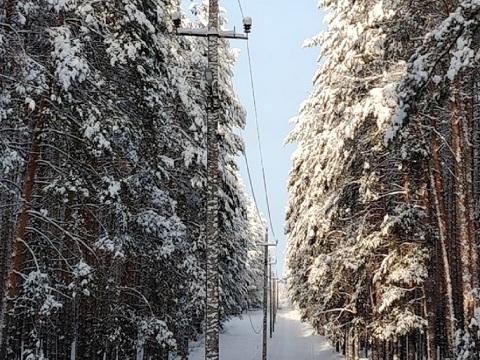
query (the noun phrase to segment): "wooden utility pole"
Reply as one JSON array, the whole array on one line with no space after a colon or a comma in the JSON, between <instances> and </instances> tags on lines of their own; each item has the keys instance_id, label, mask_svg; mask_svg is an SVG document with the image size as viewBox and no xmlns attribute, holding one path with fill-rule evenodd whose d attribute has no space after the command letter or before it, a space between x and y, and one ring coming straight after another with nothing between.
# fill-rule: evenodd
<instances>
[{"instance_id":1,"label":"wooden utility pole","mask_svg":"<svg viewBox=\"0 0 480 360\"><path fill-rule=\"evenodd\" d=\"M270 317L270 338L272 338L274 330L274 323L275 311L274 306L275 302L274 291L274 287L273 289L274 284L272 268L272 265L274 265L278 262L275 259L275 262L268 262L268 278L269 289Z\"/></svg>"},{"instance_id":2,"label":"wooden utility pole","mask_svg":"<svg viewBox=\"0 0 480 360\"><path fill-rule=\"evenodd\" d=\"M208 39L208 64L207 71L211 71L210 86L210 103L207 109L207 178L208 182L207 191L206 239L206 295L207 299L206 303L205 360L219 360L219 269L218 254L219 254L218 233L218 137L217 137L219 117L218 78L218 0L209 0L209 6Z\"/></svg>"},{"instance_id":3,"label":"wooden utility pole","mask_svg":"<svg viewBox=\"0 0 480 360\"><path fill-rule=\"evenodd\" d=\"M219 31L219 11L218 0L209 0L208 29L179 29L181 22L181 16L177 11L173 16L173 21L178 34L185 35L207 37L208 45L208 63L205 73L206 79L209 86L209 96L207 108L207 182L206 237L206 277L205 342L205 360L219 360L219 239L218 214L219 210L218 193L218 178L219 150L218 138L219 108L218 70L219 38L247 39L251 28L251 18L245 17L243 21L245 34L238 34L234 31Z\"/></svg>"},{"instance_id":4,"label":"wooden utility pole","mask_svg":"<svg viewBox=\"0 0 480 360\"><path fill-rule=\"evenodd\" d=\"M265 234L265 243L261 245L264 246L264 272L263 295L263 343L262 360L267 360L267 346L268 348L267 339L267 328L268 306L269 279L269 246L276 246L276 244L272 244L268 243L268 228Z\"/></svg>"},{"instance_id":5,"label":"wooden utility pole","mask_svg":"<svg viewBox=\"0 0 480 360\"><path fill-rule=\"evenodd\" d=\"M262 360L267 360L267 318L268 306L267 302L268 296L268 291L267 287L268 279L268 239L264 247L264 274L263 309L263 345ZM268 234L267 232L266 237L267 239Z\"/></svg>"},{"instance_id":6,"label":"wooden utility pole","mask_svg":"<svg viewBox=\"0 0 480 360\"><path fill-rule=\"evenodd\" d=\"M272 311L273 317L273 332L275 332L276 314L277 314L278 304L278 279L276 275L272 278L272 285L273 289L272 293L273 303L273 313Z\"/></svg>"}]
</instances>

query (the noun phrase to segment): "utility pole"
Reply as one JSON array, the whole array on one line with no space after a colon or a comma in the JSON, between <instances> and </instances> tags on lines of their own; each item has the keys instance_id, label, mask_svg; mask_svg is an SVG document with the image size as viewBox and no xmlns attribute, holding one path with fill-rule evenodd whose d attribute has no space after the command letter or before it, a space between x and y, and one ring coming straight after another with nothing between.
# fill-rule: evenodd
<instances>
[{"instance_id":1,"label":"utility pole","mask_svg":"<svg viewBox=\"0 0 480 360\"><path fill-rule=\"evenodd\" d=\"M274 305L273 284L273 279L271 266L276 264L276 259L275 262L270 262L268 263L269 267L268 271L269 273L269 286L270 306L270 338L272 338L274 330Z\"/></svg>"},{"instance_id":2,"label":"utility pole","mask_svg":"<svg viewBox=\"0 0 480 360\"><path fill-rule=\"evenodd\" d=\"M272 286L272 271L271 266L272 268L272 262L269 262L269 292L270 302L269 300L270 306L270 325L269 330L270 338L272 338L273 334L273 305Z\"/></svg>"},{"instance_id":3,"label":"utility pole","mask_svg":"<svg viewBox=\"0 0 480 360\"><path fill-rule=\"evenodd\" d=\"M267 360L267 328L268 306L268 288L269 278L268 274L269 266L269 246L276 246L276 244L272 244L268 243L268 229L266 229L265 238L265 244L261 244L264 246L264 272L263 295L263 343L262 360Z\"/></svg>"},{"instance_id":4,"label":"utility pole","mask_svg":"<svg viewBox=\"0 0 480 360\"><path fill-rule=\"evenodd\" d=\"M210 69L212 74L210 88L210 106L207 106L207 201L206 228L206 310L205 355L205 360L219 360L219 269L218 256L219 252L218 243L218 156L219 152L218 147L217 129L219 120L218 75L218 0L209 0L208 45L208 65L207 70Z\"/></svg>"},{"instance_id":5,"label":"utility pole","mask_svg":"<svg viewBox=\"0 0 480 360\"><path fill-rule=\"evenodd\" d=\"M279 297L279 288L280 278L277 277L276 284L276 311L275 315L277 314L277 310L281 309L280 308Z\"/></svg>"},{"instance_id":6,"label":"utility pole","mask_svg":"<svg viewBox=\"0 0 480 360\"><path fill-rule=\"evenodd\" d=\"M218 82L218 47L220 38L242 39L247 40L252 24L252 19L246 16L243 20L245 34L239 34L234 31L219 31L219 11L218 0L209 0L208 23L208 29L180 29L181 21L181 14L177 11L172 16L173 22L178 35L207 37L208 45L208 65L205 71L205 76L209 86L209 99L207 107L207 196L206 233L206 293L205 324L205 360L219 360L219 258L218 197L218 170L219 158L218 139L219 107L220 109Z\"/></svg>"},{"instance_id":7,"label":"utility pole","mask_svg":"<svg viewBox=\"0 0 480 360\"><path fill-rule=\"evenodd\" d=\"M276 317L278 305L278 279L276 275L275 273L275 275L272 279L272 285L273 289L272 293L273 303L273 333L275 330Z\"/></svg>"}]
</instances>

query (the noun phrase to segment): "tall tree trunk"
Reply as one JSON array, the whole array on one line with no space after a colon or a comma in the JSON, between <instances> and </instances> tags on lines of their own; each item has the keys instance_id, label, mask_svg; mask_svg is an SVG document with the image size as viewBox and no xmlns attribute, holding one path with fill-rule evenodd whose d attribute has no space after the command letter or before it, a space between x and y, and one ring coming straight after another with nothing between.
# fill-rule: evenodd
<instances>
[{"instance_id":1,"label":"tall tree trunk","mask_svg":"<svg viewBox=\"0 0 480 360\"><path fill-rule=\"evenodd\" d=\"M12 256L9 274L10 285L9 294L12 299L18 295L21 282L21 272L25 257L26 246L25 245L26 229L29 217L28 213L30 209L33 196L33 191L38 165L38 159L40 158L41 146L41 139L40 135L44 125L45 120L43 116L37 119L33 125L34 129L27 161L22 192L23 204L17 219L12 246Z\"/></svg>"},{"instance_id":2,"label":"tall tree trunk","mask_svg":"<svg viewBox=\"0 0 480 360\"><path fill-rule=\"evenodd\" d=\"M479 199L474 196L478 195L478 191L475 187L475 170L478 165L475 161L475 138L478 125L475 122L474 100L475 88L474 79L470 76L466 85L468 89L468 97L464 99L465 113L465 118L464 125L462 129L463 135L463 145L461 146L465 154L465 168L466 176L465 180L467 188L466 192L468 207L468 228L471 286L474 290L480 288L478 243L477 238L478 225L476 222L476 202ZM473 304L472 309L468 309L468 323L474 315L475 308L479 306L478 302L473 295Z\"/></svg>"},{"instance_id":3,"label":"tall tree trunk","mask_svg":"<svg viewBox=\"0 0 480 360\"><path fill-rule=\"evenodd\" d=\"M465 133L468 122L465 106L465 101L469 100L463 95L461 83L459 80L455 84L455 89L450 106L451 112L451 146L454 158L454 187L456 214L456 239L459 246L459 255L461 266L461 285L463 301L463 321L462 328L467 327L474 313L475 305L474 297L472 292L474 288L473 285L474 275L472 271L474 267L472 261L476 253L473 249L474 245L473 233L470 222L470 209L471 203L467 196L470 194L468 183L470 167L469 154L471 147L470 143L465 137Z\"/></svg>"},{"instance_id":4,"label":"tall tree trunk","mask_svg":"<svg viewBox=\"0 0 480 360\"><path fill-rule=\"evenodd\" d=\"M472 103L472 177L473 175L472 184L472 191L473 195L472 197L474 209L472 222L474 225L475 248L478 250L480 246L480 89L478 81L476 81L477 77L473 77L474 84L473 89L474 99ZM477 277L477 281L480 281L480 257L477 252L476 270L475 275ZM478 71L474 74L479 75Z\"/></svg>"},{"instance_id":5,"label":"tall tree trunk","mask_svg":"<svg viewBox=\"0 0 480 360\"><path fill-rule=\"evenodd\" d=\"M32 125L33 131L30 147L27 156L26 166L24 174L24 179L22 187L22 205L16 220L11 249L12 253L8 270L8 278L9 284L8 295L9 297L6 310L7 318L6 322L9 328L14 325L14 320L13 307L14 301L19 295L22 281L22 277L21 273L24 265L27 248L26 243L27 227L35 182L41 150L41 133L45 124L45 117L41 115L43 107L41 103ZM5 337L3 341L9 344L9 340ZM23 341L20 337L16 336L18 341ZM16 348L21 344L11 345Z\"/></svg>"},{"instance_id":6,"label":"tall tree trunk","mask_svg":"<svg viewBox=\"0 0 480 360\"><path fill-rule=\"evenodd\" d=\"M444 326L438 326L439 321L443 321L445 304L442 300L444 292L443 280L440 275L441 271L439 256L441 255L437 241L434 245L431 249L430 266L428 267L429 275L421 289L422 304L421 304L423 316L427 319L428 323L426 331L427 345L426 354L428 360L435 360L435 354L438 343L441 343L440 334L444 332ZM426 215L424 221L427 228L431 220L435 215L435 209L432 208L431 201L431 194L429 191L428 179L425 178L419 183L417 192L419 197L419 203L424 210ZM413 342L418 333L416 332L407 338L406 359L415 359L415 347ZM431 243L431 239L427 239L427 243Z\"/></svg>"},{"instance_id":7,"label":"tall tree trunk","mask_svg":"<svg viewBox=\"0 0 480 360\"><path fill-rule=\"evenodd\" d=\"M5 342L7 328L6 323L7 300L8 294L7 281L8 269L10 260L11 248L11 242L10 240L13 235L12 230L13 227L11 223L13 216L13 212L5 212L3 217L0 221L4 232L1 234L0 253L1 260L0 265L0 294L1 298L0 309L0 358L6 358L6 340Z\"/></svg>"},{"instance_id":8,"label":"tall tree trunk","mask_svg":"<svg viewBox=\"0 0 480 360\"><path fill-rule=\"evenodd\" d=\"M455 326L454 304L453 300L452 277L449 256L449 251L450 247L448 243L447 234L447 215L445 201L443 193L443 171L440 156L437 135L432 130L431 139L431 144L433 165L429 167L430 178L436 213L441 256L440 257L441 261L443 282L445 286L446 308L446 315L445 320L448 348L451 349L453 345ZM433 121L432 126L435 130L435 124Z\"/></svg>"}]
</instances>

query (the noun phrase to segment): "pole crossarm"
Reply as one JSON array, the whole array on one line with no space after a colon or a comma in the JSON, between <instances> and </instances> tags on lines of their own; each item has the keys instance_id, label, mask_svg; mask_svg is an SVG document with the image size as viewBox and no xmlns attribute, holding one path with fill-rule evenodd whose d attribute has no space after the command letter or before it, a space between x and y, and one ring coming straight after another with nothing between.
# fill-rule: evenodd
<instances>
[{"instance_id":1,"label":"pole crossarm","mask_svg":"<svg viewBox=\"0 0 480 360\"><path fill-rule=\"evenodd\" d=\"M238 33L234 30L229 30L219 31L204 29L186 28L182 28L177 30L177 34L182 35L191 36L204 37L213 36L217 35L220 38L237 39L248 40L248 35L244 34Z\"/></svg>"}]
</instances>

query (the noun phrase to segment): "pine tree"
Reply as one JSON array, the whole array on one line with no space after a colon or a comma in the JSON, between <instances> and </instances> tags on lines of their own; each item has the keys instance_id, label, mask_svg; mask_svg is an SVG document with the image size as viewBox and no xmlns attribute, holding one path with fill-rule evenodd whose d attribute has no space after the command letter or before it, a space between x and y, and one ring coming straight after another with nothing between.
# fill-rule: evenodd
<instances>
[{"instance_id":1,"label":"pine tree","mask_svg":"<svg viewBox=\"0 0 480 360\"><path fill-rule=\"evenodd\" d=\"M399 355L428 328L428 311L422 306L428 272L430 228L424 209L425 199L416 190L425 186L419 175L426 168L421 156L425 150L420 146L410 148L410 139L399 140L394 150L383 147L384 133L389 126L392 103L391 95L405 66L404 57L413 51L400 41L410 29L414 35L418 19L400 24L399 15L405 11L405 4L365 1L325 1L320 4L329 7L328 30L310 41L310 45L322 44L322 55L326 57L315 77L315 87L295 121L295 128L288 140L298 142L289 181L290 201L287 213L288 265L294 278L291 282L293 298L303 310L305 317L324 333L341 344L347 358L355 358L360 346L371 345L374 358L389 359Z\"/></svg>"},{"instance_id":2,"label":"pine tree","mask_svg":"<svg viewBox=\"0 0 480 360\"><path fill-rule=\"evenodd\" d=\"M469 359L478 358L478 294L479 270L477 228L478 159L477 92L476 82L478 42L477 38L479 5L477 1L405 2L345 1L322 1L330 10L328 31L310 41L313 45L321 43L325 60L315 78L315 88L296 119L290 140L298 142L289 182L290 202L287 214L287 232L289 236L288 262L292 276L292 296L302 308L304 316L336 340L342 342L347 358L356 358L356 341L370 343L373 359L390 359L419 357Z\"/></svg>"},{"instance_id":3,"label":"pine tree","mask_svg":"<svg viewBox=\"0 0 480 360\"><path fill-rule=\"evenodd\" d=\"M178 1L112 1L81 1L5 2L0 5L0 61L1 65L0 126L0 184L2 243L2 295L0 353L4 359L59 357L64 358L167 358L172 351L186 357L189 340L195 338L201 330L204 311L204 237L203 233L205 188L205 83L201 75L205 60L203 42L174 36L169 15L179 5ZM223 312L228 315L241 309L247 293L246 244L250 224L247 217L245 196L233 158L242 148L241 140L234 135L233 128L243 124L243 112L229 81L234 57L225 42L221 83L224 120L222 124L222 208L224 291Z\"/></svg>"}]
</instances>

